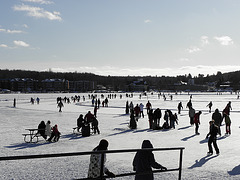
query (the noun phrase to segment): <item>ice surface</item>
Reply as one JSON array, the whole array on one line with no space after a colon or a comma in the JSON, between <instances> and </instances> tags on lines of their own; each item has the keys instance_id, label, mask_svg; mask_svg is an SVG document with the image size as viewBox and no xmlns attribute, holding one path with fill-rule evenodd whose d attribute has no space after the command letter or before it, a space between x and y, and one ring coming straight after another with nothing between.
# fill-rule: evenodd
<instances>
[{"instance_id":1,"label":"ice surface","mask_svg":"<svg viewBox=\"0 0 240 180\"><path fill-rule=\"evenodd\" d=\"M124 149L133 149L140 148L143 140L148 138L156 148L169 147L185 147L183 155L183 164L182 179L186 180L199 179L240 179L240 165L239 161L240 157L239 128L240 101L236 94L224 93L221 96L216 93L192 93L192 103L196 111L201 110L203 113L200 118L201 125L199 129L200 135L194 136L194 127L191 127L189 123L188 111L186 105L189 99L189 94L185 93L175 95L174 92L172 102L166 92L167 101L158 98L157 93L149 94L139 99L139 93L134 93L134 98L127 98L123 92L123 98L119 99L119 92L116 99L109 99L109 107L100 107L97 113L97 117L101 134L88 137L75 136L72 132L72 128L76 126L76 120L80 114L86 114L89 110L93 112L93 108L87 93L83 94L53 94L0 94L0 110L1 114L0 119L1 128L0 132L1 136L0 141L0 156L26 155L73 152L91 151L99 142L103 138L109 140L109 150ZM82 178L87 176L87 172L89 160L89 156L77 156L75 157L69 157L42 159L27 160L5 161L0 161L0 179L67 179ZM179 122L175 129L166 131L160 130L150 130L148 127L148 119L144 108L145 118L139 118L138 126L136 130L128 129L129 115L125 115L125 105L127 100L132 101L135 105L141 102L145 105L148 100L152 103L153 109L158 108L162 109L162 113L167 109L171 109L174 113L177 112L177 105L181 101L184 107L182 113L178 116ZM221 112L228 102L232 102L232 110L230 115L232 122L232 135L219 137L217 142L220 150L220 155L207 156L208 149L207 144L206 135L209 129L208 123L211 119L212 112L209 114L207 105L212 100L214 111L217 107ZM50 120L52 125L57 124L62 135L58 143L47 143L41 137L39 143L34 144L24 143L22 134L27 133L26 128L36 128L42 119L45 121ZM132 172L132 161L135 153L124 153L122 154L109 154L107 164L110 170L117 174L129 172ZM168 168L178 168L179 158L179 151L160 151L154 153L157 161ZM64 104L63 112L59 113L57 107L56 98L65 96L70 97L76 95L80 95L81 99L80 103ZM156 174L154 179L178 179L178 172L165 172ZM40 97L40 104L31 105L30 100L31 97L35 98ZM13 99L16 98L17 102L16 108L13 108ZM118 179L135 179L133 177L115 178ZM225 132L224 124L221 128L223 136ZM82 95L86 96L86 101L82 101ZM105 98L109 94L104 94Z\"/></svg>"}]
</instances>

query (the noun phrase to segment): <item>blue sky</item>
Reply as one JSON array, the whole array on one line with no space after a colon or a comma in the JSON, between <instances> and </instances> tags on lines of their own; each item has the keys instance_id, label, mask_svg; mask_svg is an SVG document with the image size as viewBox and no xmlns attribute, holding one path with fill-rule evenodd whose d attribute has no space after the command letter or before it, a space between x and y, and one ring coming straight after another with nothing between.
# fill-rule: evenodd
<instances>
[{"instance_id":1,"label":"blue sky","mask_svg":"<svg viewBox=\"0 0 240 180\"><path fill-rule=\"evenodd\" d=\"M171 76L182 75L190 73L194 75L203 74L215 74L219 71L226 72L240 70L239 60L240 54L240 1L236 0L155 0L0 0L0 57L1 69L19 69L43 71L49 69L60 72L90 72L101 75L145 75L160 76L164 75Z\"/></svg>"}]
</instances>

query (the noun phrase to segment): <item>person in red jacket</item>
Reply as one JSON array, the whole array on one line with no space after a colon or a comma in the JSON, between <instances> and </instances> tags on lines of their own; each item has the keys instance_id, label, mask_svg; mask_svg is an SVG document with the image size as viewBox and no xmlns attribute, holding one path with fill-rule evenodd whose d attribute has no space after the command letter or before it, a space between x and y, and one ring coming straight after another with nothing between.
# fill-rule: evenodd
<instances>
[{"instance_id":1,"label":"person in red jacket","mask_svg":"<svg viewBox=\"0 0 240 180\"><path fill-rule=\"evenodd\" d=\"M202 112L200 111L194 115L194 119L195 129L195 134L197 135L201 134L198 132L200 121L200 116Z\"/></svg>"},{"instance_id":2,"label":"person in red jacket","mask_svg":"<svg viewBox=\"0 0 240 180\"><path fill-rule=\"evenodd\" d=\"M58 131L58 128L57 123L52 129L51 137L46 141L52 142L51 141L54 137L54 142L57 142L59 140L60 136L61 133Z\"/></svg>"}]
</instances>

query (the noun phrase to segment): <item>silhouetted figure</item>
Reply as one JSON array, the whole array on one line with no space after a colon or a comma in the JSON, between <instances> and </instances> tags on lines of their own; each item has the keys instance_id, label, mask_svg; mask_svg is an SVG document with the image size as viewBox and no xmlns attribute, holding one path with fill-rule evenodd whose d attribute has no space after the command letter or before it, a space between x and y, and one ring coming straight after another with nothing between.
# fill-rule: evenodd
<instances>
[{"instance_id":1,"label":"silhouetted figure","mask_svg":"<svg viewBox=\"0 0 240 180\"><path fill-rule=\"evenodd\" d=\"M155 161L154 155L151 150L147 150L145 151L138 151L135 156L133 160L133 170L136 171L137 175L135 175L135 180L153 180L154 178L152 171L152 167L153 168L164 170L166 170L168 169ZM149 140L144 140L142 144L142 149L146 149L153 148L153 146Z\"/></svg>"},{"instance_id":2,"label":"silhouetted figure","mask_svg":"<svg viewBox=\"0 0 240 180\"><path fill-rule=\"evenodd\" d=\"M212 155L213 154L212 143L214 147L217 155L219 154L219 148L218 148L216 140L218 139L216 137L218 133L218 128L214 123L214 121L210 121L209 124L210 125L209 132L206 137L207 138L209 137L208 142L208 146L209 150L208 155ZM210 135L210 137L208 136Z\"/></svg>"},{"instance_id":3,"label":"silhouetted figure","mask_svg":"<svg viewBox=\"0 0 240 180\"><path fill-rule=\"evenodd\" d=\"M104 173L109 177L115 177L115 174L109 171L107 167L105 166L106 158L106 154L104 154L103 158L103 164L102 173L101 171L101 167L102 155L100 154L91 154L90 158L90 162L88 172L88 178L98 178L102 175L100 174L104 175ZM104 139L102 139L97 147L94 148L93 151L104 151L108 150L108 141Z\"/></svg>"}]
</instances>

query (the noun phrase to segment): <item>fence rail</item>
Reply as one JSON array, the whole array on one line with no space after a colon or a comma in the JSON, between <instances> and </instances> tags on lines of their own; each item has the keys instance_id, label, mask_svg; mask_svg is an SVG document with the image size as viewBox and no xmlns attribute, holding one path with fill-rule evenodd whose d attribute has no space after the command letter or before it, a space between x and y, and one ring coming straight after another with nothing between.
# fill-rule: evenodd
<instances>
[{"instance_id":1,"label":"fence rail","mask_svg":"<svg viewBox=\"0 0 240 180\"><path fill-rule=\"evenodd\" d=\"M104 154L117 153L126 153L130 152L147 151L169 151L178 150L180 151L179 160L179 168L169 169L165 171L161 170L153 170L153 173L161 172L178 171L179 171L178 180L181 180L182 168L182 160L184 147L177 147L175 148L155 148L137 149L133 149L117 150L97 151L77 152L70 153L66 153L46 154L35 155L17 156L10 156L0 157L0 161L8 161L17 160L32 159L51 158L61 157L78 156L96 154L100 154L103 156ZM131 173L117 174L116 177L121 177L135 175L138 173L132 172ZM94 178L101 180L108 177L101 174L102 175L98 178ZM103 168L103 162L104 158L100 158L102 159L101 166L102 170ZM77 179L80 180L91 180L88 178L80 178L82 179Z\"/></svg>"}]
</instances>

